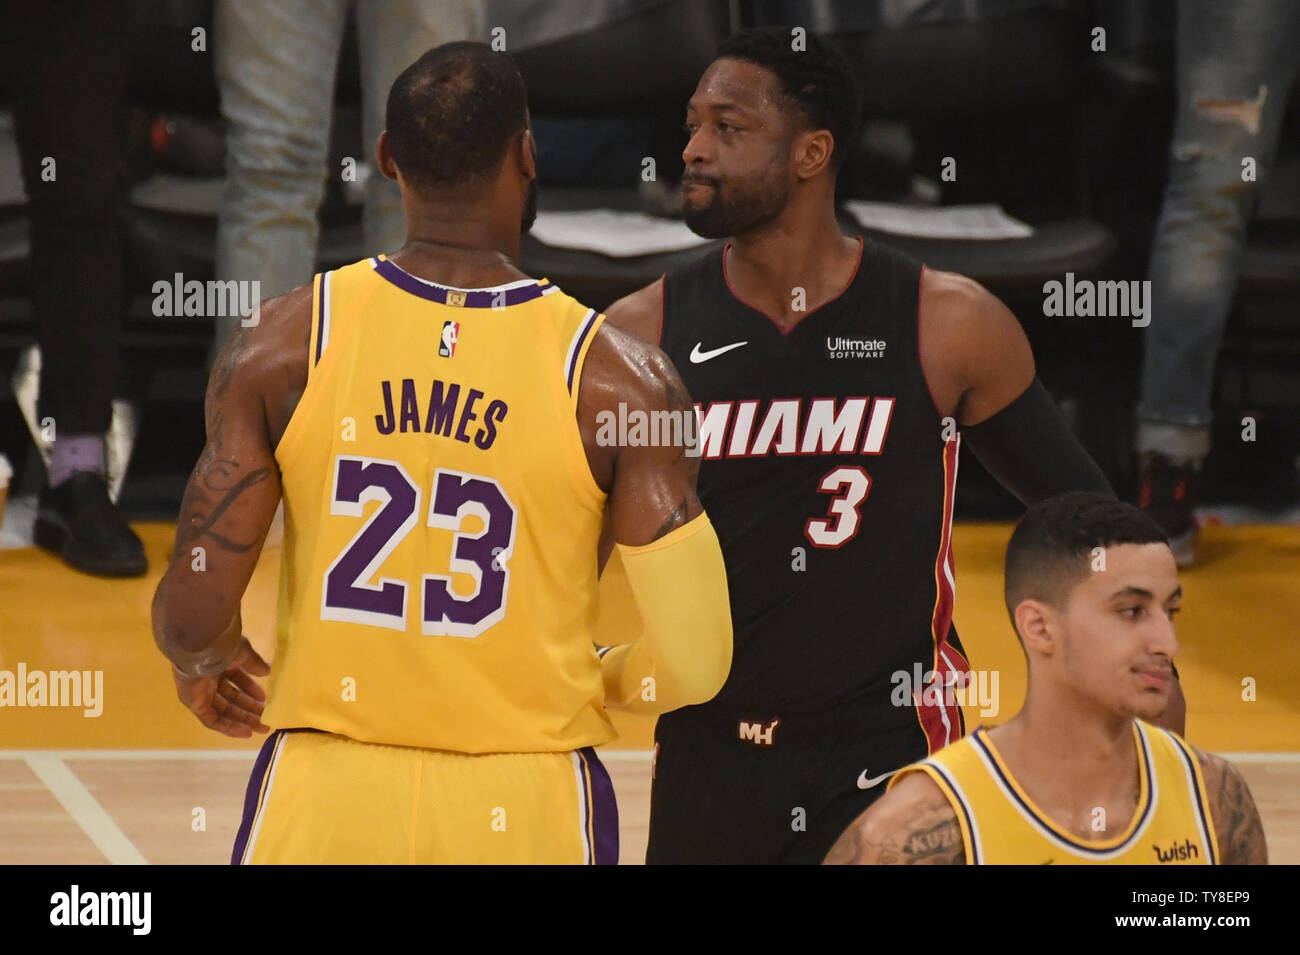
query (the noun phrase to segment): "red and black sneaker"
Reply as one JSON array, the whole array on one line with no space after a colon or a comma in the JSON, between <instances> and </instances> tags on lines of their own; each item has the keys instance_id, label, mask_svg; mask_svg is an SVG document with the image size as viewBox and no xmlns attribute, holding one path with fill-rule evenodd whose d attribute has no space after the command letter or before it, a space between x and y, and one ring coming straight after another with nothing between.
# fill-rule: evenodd
<instances>
[{"instance_id":1,"label":"red and black sneaker","mask_svg":"<svg viewBox=\"0 0 1300 955\"><path fill-rule=\"evenodd\" d=\"M1194 561L1194 549L1198 527L1195 514L1199 493L1199 469L1188 462L1175 463L1161 454L1145 455L1136 505L1149 514L1167 533L1171 550L1179 567L1190 567Z\"/></svg>"}]
</instances>

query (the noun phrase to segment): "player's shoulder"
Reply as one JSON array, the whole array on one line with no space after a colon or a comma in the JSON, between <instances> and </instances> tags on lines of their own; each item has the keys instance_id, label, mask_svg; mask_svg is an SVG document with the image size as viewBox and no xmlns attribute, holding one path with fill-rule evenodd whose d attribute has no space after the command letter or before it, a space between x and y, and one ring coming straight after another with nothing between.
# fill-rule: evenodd
<instances>
[{"instance_id":1,"label":"player's shoulder","mask_svg":"<svg viewBox=\"0 0 1300 955\"><path fill-rule=\"evenodd\" d=\"M827 864L845 863L868 864L962 864L965 860L964 845L956 812L941 789L928 773L912 768L895 780L888 790L845 831L826 858Z\"/></svg>"},{"instance_id":2,"label":"player's shoulder","mask_svg":"<svg viewBox=\"0 0 1300 955\"><path fill-rule=\"evenodd\" d=\"M684 391L679 375L667 355L656 345L620 327L609 320L608 319L596 329L583 369L580 394L588 401L593 401L602 407L611 407L621 401L631 408L657 408L665 405L665 396L677 387Z\"/></svg>"},{"instance_id":3,"label":"player's shoulder","mask_svg":"<svg viewBox=\"0 0 1300 955\"><path fill-rule=\"evenodd\" d=\"M307 284L259 304L250 315L244 317L225 343L213 365L210 388L219 395L232 385L260 393L275 389L277 383L305 378L313 310L313 284Z\"/></svg>"},{"instance_id":4,"label":"player's shoulder","mask_svg":"<svg viewBox=\"0 0 1300 955\"><path fill-rule=\"evenodd\" d=\"M1182 744L1192 755L1198 763L1207 794L1213 807L1215 803L1215 797L1223 793L1230 784L1239 784L1244 787L1245 782L1239 770L1228 760L1216 754L1206 751L1187 742L1168 730L1163 730Z\"/></svg>"},{"instance_id":5,"label":"player's shoulder","mask_svg":"<svg viewBox=\"0 0 1300 955\"><path fill-rule=\"evenodd\" d=\"M297 287L286 293L270 299L261 306L259 318L253 326L255 333L260 332L263 337L271 338L282 333L288 328L304 322L309 323L313 312L314 282Z\"/></svg>"},{"instance_id":6,"label":"player's shoulder","mask_svg":"<svg viewBox=\"0 0 1300 955\"><path fill-rule=\"evenodd\" d=\"M661 336L664 305L664 277L662 276L650 284L614 302L606 311L607 325L611 325L644 342L658 344Z\"/></svg>"},{"instance_id":7,"label":"player's shoulder","mask_svg":"<svg viewBox=\"0 0 1300 955\"><path fill-rule=\"evenodd\" d=\"M1227 759L1194 746L1184 741L1183 745L1189 749L1198 762L1219 846L1221 862L1229 864L1267 864L1267 845L1258 811L1248 785L1240 769Z\"/></svg>"},{"instance_id":8,"label":"player's shoulder","mask_svg":"<svg viewBox=\"0 0 1300 955\"><path fill-rule=\"evenodd\" d=\"M596 329L581 372L577 400L577 413L592 470L601 488L606 488L614 459L621 456L624 448L637 446L618 443L616 451L600 441L600 429L606 426L612 413L617 420L624 420L624 414L657 414L663 411L673 412L683 421L694 415L690 397L677 371L661 349L606 321ZM670 443L654 442L644 450L631 452L634 456L679 454ZM681 434L688 434L684 423Z\"/></svg>"},{"instance_id":9,"label":"player's shoulder","mask_svg":"<svg viewBox=\"0 0 1300 955\"><path fill-rule=\"evenodd\" d=\"M1014 322L1014 317L1004 303L977 281L959 273L928 268L922 274L920 307L922 320L940 324L947 331L960 331L964 329L977 329L990 323L995 323L1010 317Z\"/></svg>"},{"instance_id":10,"label":"player's shoulder","mask_svg":"<svg viewBox=\"0 0 1300 955\"><path fill-rule=\"evenodd\" d=\"M1003 407L1031 382L1034 372L1033 353L1018 318L1003 302L976 281L964 275L926 268L922 277L918 320L920 345L928 382L950 382L959 394L978 384L999 394L991 410Z\"/></svg>"},{"instance_id":11,"label":"player's shoulder","mask_svg":"<svg viewBox=\"0 0 1300 955\"><path fill-rule=\"evenodd\" d=\"M877 805L884 805L886 813L896 814L910 807L914 807L919 804L939 800L951 812L951 807L939 786L930 775L914 766L897 778L882 797L877 801Z\"/></svg>"}]
</instances>

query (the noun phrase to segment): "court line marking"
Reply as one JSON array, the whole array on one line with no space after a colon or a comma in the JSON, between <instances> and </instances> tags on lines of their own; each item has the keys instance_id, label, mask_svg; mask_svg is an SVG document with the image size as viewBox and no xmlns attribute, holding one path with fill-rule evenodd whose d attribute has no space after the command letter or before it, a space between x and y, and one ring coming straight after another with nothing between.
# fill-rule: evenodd
<instances>
[{"instance_id":1,"label":"court line marking","mask_svg":"<svg viewBox=\"0 0 1300 955\"><path fill-rule=\"evenodd\" d=\"M1300 753L1284 752L1268 752L1254 753L1242 752L1238 753L1224 752L1215 754L1226 760L1234 762L1286 763L1300 762Z\"/></svg>"},{"instance_id":2,"label":"court line marking","mask_svg":"<svg viewBox=\"0 0 1300 955\"><path fill-rule=\"evenodd\" d=\"M118 826L85 785L64 762L62 758L48 751L28 753L22 758L73 820L106 858L110 864L147 865L148 861Z\"/></svg>"},{"instance_id":3,"label":"court line marking","mask_svg":"<svg viewBox=\"0 0 1300 955\"><path fill-rule=\"evenodd\" d=\"M653 756L653 750L605 750L597 749L596 753L602 762L650 762Z\"/></svg>"}]
</instances>

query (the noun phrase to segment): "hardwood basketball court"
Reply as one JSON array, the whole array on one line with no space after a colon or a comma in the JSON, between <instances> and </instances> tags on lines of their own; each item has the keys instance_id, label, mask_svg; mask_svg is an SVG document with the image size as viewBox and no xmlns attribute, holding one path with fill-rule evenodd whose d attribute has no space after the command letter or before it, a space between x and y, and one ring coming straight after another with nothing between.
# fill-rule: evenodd
<instances>
[{"instance_id":1,"label":"hardwood basketball court","mask_svg":"<svg viewBox=\"0 0 1300 955\"><path fill-rule=\"evenodd\" d=\"M168 665L153 645L149 624L150 602L172 544L173 524L138 524L154 572L138 581L107 581L76 574L38 549L0 550L0 670L98 670L103 672L102 713L87 717L81 707L0 707L0 863L126 863L221 864L229 860L257 740L244 743L206 731L176 699ZM1300 863L1300 694L1293 674L1300 671L1300 527L1207 527L1199 551L1204 560L1181 577L1186 592L1179 620L1179 666L1188 700L1188 740L1227 756L1240 766L1258 802L1273 863ZM975 667L999 673L998 712L982 719L976 707L967 707L968 726L1000 722L1016 710L1024 694L1024 661L1000 599L1001 560L1010 525L972 524L956 526L957 626ZM643 860L650 800L650 721L619 719L620 739L601 753L619 795L623 863ZM269 654L280 551L271 548L263 556L245 603L244 620L250 639Z\"/></svg>"}]
</instances>

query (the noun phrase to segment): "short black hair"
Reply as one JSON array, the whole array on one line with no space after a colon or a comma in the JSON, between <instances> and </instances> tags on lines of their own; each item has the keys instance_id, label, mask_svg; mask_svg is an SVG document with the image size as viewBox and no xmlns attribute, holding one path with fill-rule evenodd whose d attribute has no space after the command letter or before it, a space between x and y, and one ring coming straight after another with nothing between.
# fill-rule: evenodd
<instances>
[{"instance_id":1,"label":"short black hair","mask_svg":"<svg viewBox=\"0 0 1300 955\"><path fill-rule=\"evenodd\" d=\"M431 49L404 70L393 83L386 103L386 125L389 151L405 179L416 187L428 189L464 184L484 177L498 169L513 138L527 126L527 95L525 83L511 57L480 42L455 41Z\"/></svg>"},{"instance_id":2,"label":"short black hair","mask_svg":"<svg viewBox=\"0 0 1300 955\"><path fill-rule=\"evenodd\" d=\"M1014 629L1014 609L1024 599L1037 599L1054 606L1060 606L1074 586L1090 572L1093 549L1127 544L1167 543L1167 534L1150 515L1136 507L1099 492L1074 491L1060 494L1031 506L1019 521L1007 546L1005 563L1004 596Z\"/></svg>"},{"instance_id":3,"label":"short black hair","mask_svg":"<svg viewBox=\"0 0 1300 955\"><path fill-rule=\"evenodd\" d=\"M777 78L784 93L796 106L809 128L830 130L834 141L831 163L832 170L837 172L854 148L861 124L862 97L860 88L852 68L843 55L825 39L814 34L806 34L804 48L796 51L791 28L784 27L764 27L741 31L725 39L719 47L718 57L738 59L753 63L773 73Z\"/></svg>"}]
</instances>

